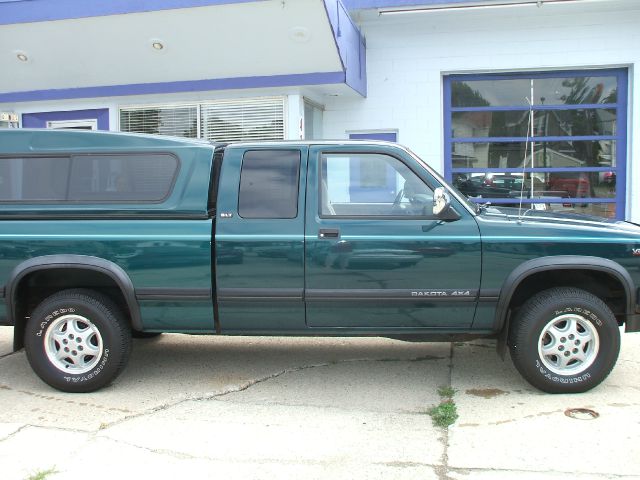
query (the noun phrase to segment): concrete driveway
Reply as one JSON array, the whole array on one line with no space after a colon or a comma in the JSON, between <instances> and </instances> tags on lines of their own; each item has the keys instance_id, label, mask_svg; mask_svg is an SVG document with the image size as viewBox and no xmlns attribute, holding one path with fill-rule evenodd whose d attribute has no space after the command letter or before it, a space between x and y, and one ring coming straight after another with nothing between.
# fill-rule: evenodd
<instances>
[{"instance_id":1,"label":"concrete driveway","mask_svg":"<svg viewBox=\"0 0 640 480\"><path fill-rule=\"evenodd\" d=\"M47 479L173 478L262 479L511 479L553 479L640 478L640 334L624 335L622 356L606 383L589 393L571 396L542 394L523 381L510 363L497 359L492 342L410 344L386 339L213 338L167 334L155 339L136 341L128 368L112 386L91 394L63 394L45 385L31 371L23 351L10 355L12 329L0 326L0 479L22 479L54 469ZM426 410L439 403L438 386L452 385L460 419L448 430L433 426ZM565 413L572 408L588 408L600 414L596 419L572 418Z\"/></svg>"}]
</instances>

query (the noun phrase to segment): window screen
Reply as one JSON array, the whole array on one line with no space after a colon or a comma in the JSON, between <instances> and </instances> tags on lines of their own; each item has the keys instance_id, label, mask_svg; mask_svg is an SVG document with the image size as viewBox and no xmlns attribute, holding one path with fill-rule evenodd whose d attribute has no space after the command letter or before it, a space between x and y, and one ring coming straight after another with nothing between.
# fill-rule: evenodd
<instances>
[{"instance_id":1,"label":"window screen","mask_svg":"<svg viewBox=\"0 0 640 480\"><path fill-rule=\"evenodd\" d=\"M295 218L297 214L300 155L300 151L276 150L265 150L261 151L246 151L242 163L238 211L240 216L244 218Z\"/></svg>"}]
</instances>

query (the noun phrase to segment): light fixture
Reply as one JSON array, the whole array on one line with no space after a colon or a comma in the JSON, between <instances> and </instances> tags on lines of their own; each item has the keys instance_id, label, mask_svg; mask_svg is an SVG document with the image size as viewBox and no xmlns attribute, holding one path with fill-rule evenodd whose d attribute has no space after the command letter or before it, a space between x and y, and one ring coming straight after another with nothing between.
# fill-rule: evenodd
<instances>
[{"instance_id":1,"label":"light fixture","mask_svg":"<svg viewBox=\"0 0 640 480\"><path fill-rule=\"evenodd\" d=\"M289 36L291 40L297 43L306 43L310 40L311 36L310 32L307 28L303 27L294 27L289 31Z\"/></svg>"},{"instance_id":2,"label":"light fixture","mask_svg":"<svg viewBox=\"0 0 640 480\"><path fill-rule=\"evenodd\" d=\"M587 3L602 2L607 0L537 0L513 1L503 0L496 2L489 2L481 4L443 5L437 5L424 7L397 9L383 9L379 10L379 15L419 13L465 10L475 10L500 8L521 7L530 7L534 6L539 8L544 6L574 3Z\"/></svg>"},{"instance_id":3,"label":"light fixture","mask_svg":"<svg viewBox=\"0 0 640 480\"><path fill-rule=\"evenodd\" d=\"M155 38L153 38L148 41L153 49L158 52L162 52L162 51L166 50L166 48L165 44L162 40Z\"/></svg>"}]
</instances>

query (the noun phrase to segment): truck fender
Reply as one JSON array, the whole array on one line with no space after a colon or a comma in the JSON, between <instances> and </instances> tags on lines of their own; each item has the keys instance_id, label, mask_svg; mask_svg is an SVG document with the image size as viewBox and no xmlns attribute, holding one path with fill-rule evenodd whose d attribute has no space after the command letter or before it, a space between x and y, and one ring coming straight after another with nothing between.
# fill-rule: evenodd
<instances>
[{"instance_id":1,"label":"truck fender","mask_svg":"<svg viewBox=\"0 0 640 480\"><path fill-rule=\"evenodd\" d=\"M7 306L7 315L9 324L15 325L21 320L16 318L16 300L17 289L22 279L29 274L38 271L52 269L62 269L66 268L90 270L106 275L113 280L122 293L129 311L132 328L136 330L143 330L138 302L137 302L132 281L123 269L115 263L98 257L79 255L64 255L50 255L35 257L18 264L12 271L5 289L5 298ZM17 331L14 335L14 349L19 341Z\"/></svg>"},{"instance_id":2,"label":"truck fender","mask_svg":"<svg viewBox=\"0 0 640 480\"><path fill-rule=\"evenodd\" d=\"M497 352L504 360L508 338L509 322L509 306L513 295L521 283L529 276L543 271L556 270L587 270L604 272L618 279L625 289L626 301L626 315L632 314L635 310L634 282L626 269L614 261L598 257L565 255L567 256L550 256L537 258L524 262L517 267L507 276L501 288L494 319L494 331L498 332Z\"/></svg>"}]
</instances>

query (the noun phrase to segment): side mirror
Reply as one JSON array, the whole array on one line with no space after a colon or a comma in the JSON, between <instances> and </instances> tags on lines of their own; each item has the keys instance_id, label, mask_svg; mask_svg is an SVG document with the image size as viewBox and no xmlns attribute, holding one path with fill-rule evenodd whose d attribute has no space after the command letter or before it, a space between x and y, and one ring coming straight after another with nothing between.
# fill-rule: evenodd
<instances>
[{"instance_id":1,"label":"side mirror","mask_svg":"<svg viewBox=\"0 0 640 480\"><path fill-rule=\"evenodd\" d=\"M437 216L441 220L458 220L460 217L458 213L452 208L450 195L448 193L443 187L439 187L434 190L433 205L433 215Z\"/></svg>"}]
</instances>

